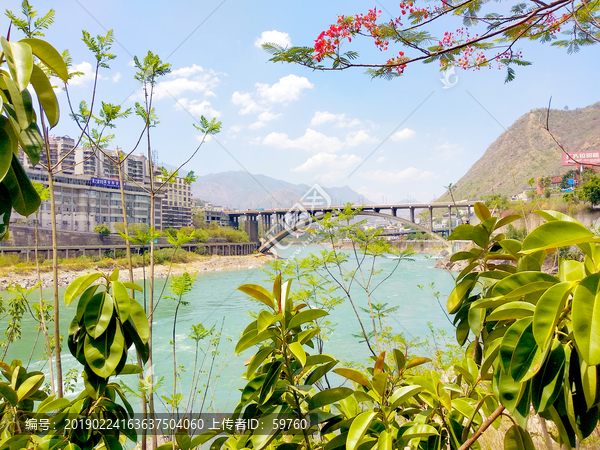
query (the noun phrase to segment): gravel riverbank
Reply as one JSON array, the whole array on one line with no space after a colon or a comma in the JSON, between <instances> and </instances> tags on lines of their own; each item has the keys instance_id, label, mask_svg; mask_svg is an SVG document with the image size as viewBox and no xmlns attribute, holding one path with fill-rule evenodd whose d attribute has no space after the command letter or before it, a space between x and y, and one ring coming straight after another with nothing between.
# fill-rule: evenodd
<instances>
[{"instance_id":1,"label":"gravel riverbank","mask_svg":"<svg viewBox=\"0 0 600 450\"><path fill-rule=\"evenodd\" d=\"M220 256L204 257L195 261L188 263L173 264L172 270L172 274L176 275L180 275L186 272L192 273L196 272L200 273L205 272L228 270L251 269L267 263L274 258L272 256L260 254L254 254L243 256ZM37 282L37 274L34 272L30 273L22 273L5 275L0 277L0 291L5 290L11 284L17 283L25 288L34 286ZM59 286L66 286L78 277L85 274L94 272L94 268L81 271L71 271L61 270L60 265L59 268L58 280ZM155 265L155 278L165 278L169 271L169 265ZM52 272L42 272L41 277L43 287L50 287L53 283L53 279ZM134 269L134 279L138 280L143 278L143 269L140 267ZM120 268L120 279L125 281L128 277L128 273L126 268ZM105 268L100 270L110 272L112 269ZM147 277L150 269L146 266Z\"/></svg>"}]
</instances>

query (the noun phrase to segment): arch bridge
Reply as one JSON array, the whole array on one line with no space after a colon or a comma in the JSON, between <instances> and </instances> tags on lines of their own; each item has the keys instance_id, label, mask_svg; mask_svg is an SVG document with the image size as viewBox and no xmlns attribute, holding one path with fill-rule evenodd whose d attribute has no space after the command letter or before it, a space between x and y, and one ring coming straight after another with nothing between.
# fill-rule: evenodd
<instances>
[{"instance_id":1,"label":"arch bridge","mask_svg":"<svg viewBox=\"0 0 600 450\"><path fill-rule=\"evenodd\" d=\"M260 227L260 236L266 236L258 250L263 253L268 252L272 247L295 231L304 227L316 220L323 218L326 213L335 213L346 206L321 206L306 208L298 204L290 209L272 209L268 210L258 209L243 211L236 211L228 212L231 223L241 229L246 229L251 239L258 241ZM352 206L353 210L360 209L359 215L380 217L396 221L428 234L445 245L449 245L448 241L438 234L433 225L433 209L447 209L450 219L452 214L461 211L469 218L475 202L460 202L456 204L445 202L438 202L423 204L358 205ZM415 210L429 210L429 228L415 222ZM408 211L409 220L397 215L399 211ZM452 232L451 220L449 220L448 233Z\"/></svg>"}]
</instances>

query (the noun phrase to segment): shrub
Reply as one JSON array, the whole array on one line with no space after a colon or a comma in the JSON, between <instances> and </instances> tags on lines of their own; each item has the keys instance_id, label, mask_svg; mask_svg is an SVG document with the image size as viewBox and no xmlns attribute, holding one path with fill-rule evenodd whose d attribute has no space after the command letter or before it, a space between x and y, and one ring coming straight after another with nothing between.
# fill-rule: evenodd
<instances>
[{"instance_id":1,"label":"shrub","mask_svg":"<svg viewBox=\"0 0 600 450\"><path fill-rule=\"evenodd\" d=\"M102 236L107 236L111 234L111 230L110 229L107 225L103 224L98 224L100 225L95 226L93 230L98 233Z\"/></svg>"}]
</instances>

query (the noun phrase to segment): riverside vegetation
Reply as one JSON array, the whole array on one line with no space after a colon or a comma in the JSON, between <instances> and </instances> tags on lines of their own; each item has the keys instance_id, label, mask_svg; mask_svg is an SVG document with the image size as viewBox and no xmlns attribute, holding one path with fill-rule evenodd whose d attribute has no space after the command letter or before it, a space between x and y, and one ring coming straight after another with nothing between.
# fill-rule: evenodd
<instances>
[{"instance_id":1,"label":"riverside vegetation","mask_svg":"<svg viewBox=\"0 0 600 450\"><path fill-rule=\"evenodd\" d=\"M600 238L565 214L552 211L537 211L547 222L530 232L522 242L507 238L499 229L520 217L514 214L499 220L480 202L474 207L481 224L457 226L450 238L473 241L473 249L452 255L453 260L467 260L468 266L459 274L446 306L456 328L456 339L464 352L458 360L431 368L429 356L418 356L401 338L388 332L384 320L388 305L373 303L374 260L390 253L390 248L375 232L364 232L348 224L349 210L326 216L322 223L323 240L341 234L353 242L352 254L359 268L347 269L348 255L333 249L301 265L282 267L270 290L258 285L244 285L239 288L264 306L243 332L235 351L253 350L244 376L247 382L232 418L252 418L262 423L264 430L237 431L227 427L196 435L192 429L178 428L159 447L156 435L150 436L150 448L189 450L212 440L211 448L351 449L452 449L481 448L487 428L510 424L503 437L505 449L534 449L529 418L538 413L547 447L557 443L571 449L592 434L598 423L600 399L600 296ZM64 303L73 304L71 324L67 331L67 348L79 364L86 389L69 399L64 396L69 384L62 372L57 283L54 287L52 303L42 298L30 310L43 334L50 369L48 385L42 372L28 370L21 360L0 363L0 370L7 382L0 383L0 449L122 449L128 441L147 447L147 431L124 427L110 431L93 427L67 428L68 419L128 421L134 414L129 401L134 394L141 398L144 418L153 418L157 383L152 374L152 315L163 294L154 290L154 240L158 234L151 223L148 233L150 252L148 290L133 282L132 263L128 263L129 281L121 280L119 271L90 273L73 281L65 292ZM38 37L52 22L52 11L39 18L26 0L23 4L24 19L9 13L15 27L27 37L17 42L2 38L0 148L0 214L10 216L12 208L24 215L35 213L41 200L15 155L20 146L34 162L44 149L48 156L46 120L52 128L59 122L58 104L47 74L57 75L65 84L73 74L68 71L68 59ZM372 354L371 360L344 364L326 351L327 316L335 320L335 304L342 298L369 312L370 324L358 322L359 336ZM104 103L96 114L95 89L89 105L83 102L73 116L82 129L81 139L100 154L108 138L103 132L128 115L117 106ZM145 100L134 111L142 119L152 171L151 132L159 123L151 101L156 80L171 69L150 51L143 59L134 58ZM174 387L169 401L173 418L185 412L182 390L177 388L176 315L194 279L185 275L172 281L170 300L176 302L173 330ZM35 291L14 288L19 295L8 304L7 346L21 335L20 320L30 306L26 298ZM111 32L95 38L84 32L83 40L97 59L96 72L108 68L113 37ZM585 255L585 261L561 260L555 276L541 271L542 262L557 249L576 245ZM207 351L218 348L218 331L195 324L190 335L197 345L211 336ZM220 123L201 118L198 127L204 137L219 132ZM114 378L128 375L140 377L137 390L125 390ZM36 433L27 426L32 418L48 420L48 433ZM54 211L52 180L59 167L48 158L49 198ZM155 187L153 178L149 193L153 199L176 172L172 172ZM179 232L173 238L174 253L191 237ZM58 274L58 260L54 238L53 273ZM34 88L38 102L35 107L28 87ZM287 272L301 288L293 291ZM128 243L137 237L124 233Z\"/></svg>"}]
</instances>

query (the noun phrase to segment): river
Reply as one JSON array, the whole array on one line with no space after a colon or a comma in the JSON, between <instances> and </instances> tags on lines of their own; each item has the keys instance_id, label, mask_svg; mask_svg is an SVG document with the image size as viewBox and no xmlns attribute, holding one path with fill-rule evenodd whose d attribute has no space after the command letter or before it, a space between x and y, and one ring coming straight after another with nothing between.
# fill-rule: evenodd
<instances>
[{"instance_id":1,"label":"river","mask_svg":"<svg viewBox=\"0 0 600 450\"><path fill-rule=\"evenodd\" d=\"M191 325L202 323L207 328L222 329L220 342L203 411L232 412L239 398L239 388L245 384L241 376L244 372L244 361L253 353L250 348L237 357L233 350L243 330L252 319L247 312L260 310L260 303L251 300L236 288L245 283L261 284L270 290L267 275L259 268L246 270L233 270L199 273L193 291L184 298L190 305L180 307L177 323L176 343L178 364L186 370L180 375L184 398L188 397L195 355L195 342L189 338ZM400 307L385 320L395 333L402 333L407 341L424 340L429 333L428 322L436 329L442 329L450 333L449 341L454 342L453 329L432 293L429 283L434 283L434 290L446 295L452 290L453 280L449 272L434 268L434 261L419 253L412 261L401 261L397 270L373 295L373 302L388 302L388 308L397 305ZM163 382L156 392L158 397L172 395L172 329L175 301L163 298L158 306L154 320L154 348L155 374ZM366 345L353 336L360 329L350 303L346 301L334 309L330 318L337 325L325 345L324 351L334 355L341 360L364 362L369 355ZM29 316L23 319L23 338L11 345L5 361L10 362L14 357L28 363L35 337L35 323ZM35 348L29 370L41 370L48 374L47 362L41 360L43 341L41 335ZM61 307L61 329L66 333L76 307L73 303L69 308ZM389 259L378 259L375 267L383 271L378 276L380 280L396 265L396 261ZM65 342L63 355L63 373L79 366L67 349ZM136 379L132 374L120 378L128 385L135 387ZM309 246L303 249L299 257L321 249ZM157 279L155 289L159 292L165 280ZM80 378L76 386L77 392L84 388ZM45 298L51 298L51 290L44 289ZM5 303L11 295L3 291L2 296ZM34 303L38 297L34 292L29 300ZM204 392L205 377L198 387ZM131 403L136 407L136 399L130 396ZM211 366L207 361L203 369L208 370ZM197 402L192 410L200 411ZM445 307L445 297L440 301ZM207 339L200 346L206 347ZM365 312L365 324L369 320ZM360 298L363 307L366 301ZM209 351L209 361L213 351ZM417 285L423 285L422 291Z\"/></svg>"}]
</instances>

